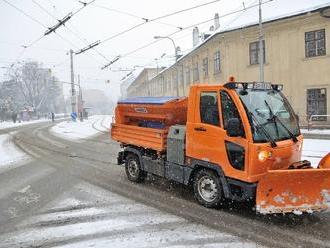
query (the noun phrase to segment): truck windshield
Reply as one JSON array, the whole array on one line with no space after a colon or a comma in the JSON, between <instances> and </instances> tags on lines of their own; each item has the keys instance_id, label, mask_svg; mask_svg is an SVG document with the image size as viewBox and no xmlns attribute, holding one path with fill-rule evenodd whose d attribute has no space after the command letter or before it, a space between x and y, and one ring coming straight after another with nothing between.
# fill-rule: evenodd
<instances>
[{"instance_id":1,"label":"truck windshield","mask_svg":"<svg viewBox=\"0 0 330 248\"><path fill-rule=\"evenodd\" d=\"M272 90L263 90L245 89L247 90L237 89L238 94L247 111L252 130L253 138L255 142L269 142L269 136L275 141L290 139L299 135L300 133L298 123L293 111L287 100L280 91Z\"/></svg>"}]
</instances>

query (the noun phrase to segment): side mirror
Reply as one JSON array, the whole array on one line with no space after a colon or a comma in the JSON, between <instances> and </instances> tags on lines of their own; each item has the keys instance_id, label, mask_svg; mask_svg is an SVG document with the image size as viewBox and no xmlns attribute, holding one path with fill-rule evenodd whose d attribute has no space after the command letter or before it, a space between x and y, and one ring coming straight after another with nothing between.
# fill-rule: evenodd
<instances>
[{"instance_id":1,"label":"side mirror","mask_svg":"<svg viewBox=\"0 0 330 248\"><path fill-rule=\"evenodd\" d=\"M237 137L242 136L242 134L240 122L238 118L232 118L228 120L227 131L227 135L231 137Z\"/></svg>"}]
</instances>

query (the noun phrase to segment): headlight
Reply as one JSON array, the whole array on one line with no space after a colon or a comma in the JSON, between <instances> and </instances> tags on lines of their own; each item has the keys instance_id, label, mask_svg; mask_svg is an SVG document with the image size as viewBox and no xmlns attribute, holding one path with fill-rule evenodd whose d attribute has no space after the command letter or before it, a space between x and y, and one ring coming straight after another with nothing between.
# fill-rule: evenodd
<instances>
[{"instance_id":1,"label":"headlight","mask_svg":"<svg viewBox=\"0 0 330 248\"><path fill-rule=\"evenodd\" d=\"M264 162L264 161L272 156L272 153L267 151L261 151L258 153L258 157L259 161Z\"/></svg>"}]
</instances>

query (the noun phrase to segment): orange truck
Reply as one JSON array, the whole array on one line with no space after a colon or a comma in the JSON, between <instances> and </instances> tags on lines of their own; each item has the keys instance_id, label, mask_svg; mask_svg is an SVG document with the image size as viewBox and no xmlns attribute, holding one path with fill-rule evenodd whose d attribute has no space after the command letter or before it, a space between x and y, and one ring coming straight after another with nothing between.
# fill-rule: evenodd
<instances>
[{"instance_id":1,"label":"orange truck","mask_svg":"<svg viewBox=\"0 0 330 248\"><path fill-rule=\"evenodd\" d=\"M298 118L282 92L283 85L254 82L237 82L233 79L222 85L199 84L191 86L189 97L137 97L119 101L116 108L114 122L111 129L111 138L121 143L121 150L118 155L118 164L125 164L125 169L128 179L134 182L142 182L148 173L187 185L192 186L196 200L205 207L216 207L227 199L240 202L253 201L257 212L262 214L289 213L300 214L329 209L330 199L330 153L324 157L318 165L312 166L309 161L301 160L303 140L298 124Z\"/></svg>"}]
</instances>

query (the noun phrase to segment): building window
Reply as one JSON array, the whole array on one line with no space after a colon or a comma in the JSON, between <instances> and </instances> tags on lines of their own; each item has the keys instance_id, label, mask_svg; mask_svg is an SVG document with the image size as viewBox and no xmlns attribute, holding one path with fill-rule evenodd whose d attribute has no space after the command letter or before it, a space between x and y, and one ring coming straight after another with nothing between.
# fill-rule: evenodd
<instances>
[{"instance_id":1,"label":"building window","mask_svg":"<svg viewBox=\"0 0 330 248\"><path fill-rule=\"evenodd\" d=\"M219 113L217 97L217 92L201 92L200 99L200 114L201 122L213 125L218 126L220 125L219 118Z\"/></svg>"},{"instance_id":2,"label":"building window","mask_svg":"<svg viewBox=\"0 0 330 248\"><path fill-rule=\"evenodd\" d=\"M308 32L305 33L305 55L306 57L310 57L321 56L326 54L325 37L325 29L321 29L321 30L312 31Z\"/></svg>"},{"instance_id":3,"label":"building window","mask_svg":"<svg viewBox=\"0 0 330 248\"><path fill-rule=\"evenodd\" d=\"M196 63L193 70L193 81L195 82L199 80L199 72L198 63Z\"/></svg>"},{"instance_id":4,"label":"building window","mask_svg":"<svg viewBox=\"0 0 330 248\"><path fill-rule=\"evenodd\" d=\"M260 64L259 63L259 41L257 41L249 44L250 63L250 65ZM265 42L264 40L262 41L263 47L263 61L265 64Z\"/></svg>"},{"instance_id":5,"label":"building window","mask_svg":"<svg viewBox=\"0 0 330 248\"><path fill-rule=\"evenodd\" d=\"M203 59L203 71L204 77L207 77L208 75L208 58L207 57Z\"/></svg>"},{"instance_id":6,"label":"building window","mask_svg":"<svg viewBox=\"0 0 330 248\"><path fill-rule=\"evenodd\" d=\"M307 89L307 115L309 119L311 115L326 115L327 113L327 109L326 88L318 88L316 89ZM326 121L326 117L316 117L312 119L314 120Z\"/></svg>"},{"instance_id":7,"label":"building window","mask_svg":"<svg viewBox=\"0 0 330 248\"><path fill-rule=\"evenodd\" d=\"M220 51L218 51L214 53L214 73L219 73L220 71Z\"/></svg>"},{"instance_id":8,"label":"building window","mask_svg":"<svg viewBox=\"0 0 330 248\"><path fill-rule=\"evenodd\" d=\"M188 86L189 85L191 80L190 77L190 67L186 67L186 74L185 72L186 76L185 78L186 82L186 86Z\"/></svg>"}]
</instances>

